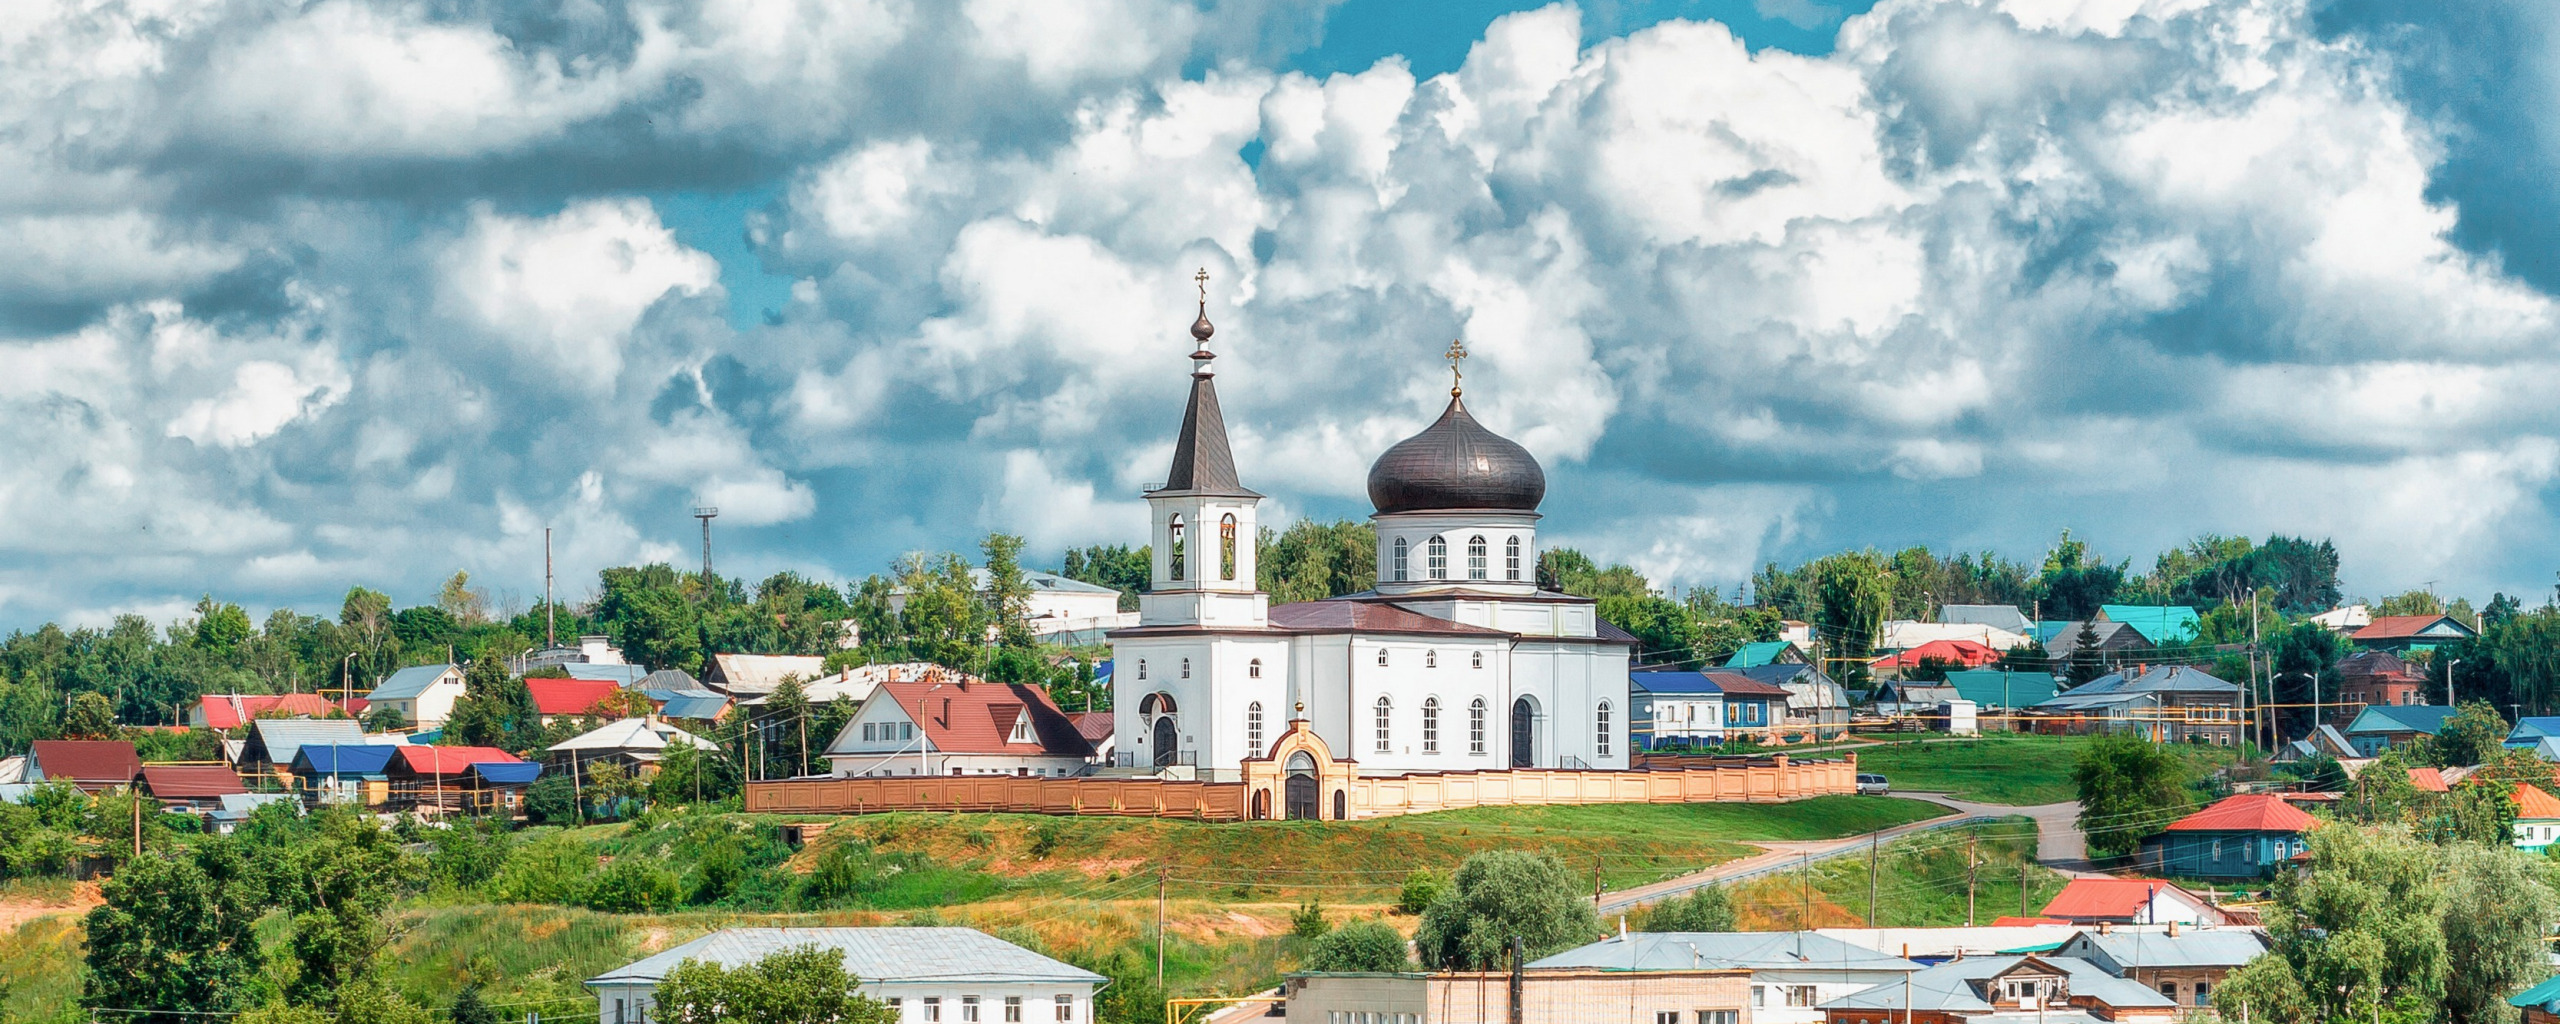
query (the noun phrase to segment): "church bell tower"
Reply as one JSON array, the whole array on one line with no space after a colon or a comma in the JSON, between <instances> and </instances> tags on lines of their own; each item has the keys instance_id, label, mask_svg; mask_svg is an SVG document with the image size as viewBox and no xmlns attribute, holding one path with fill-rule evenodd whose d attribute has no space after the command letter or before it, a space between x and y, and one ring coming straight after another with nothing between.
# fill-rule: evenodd
<instances>
[{"instance_id":1,"label":"church bell tower","mask_svg":"<svg viewBox=\"0 0 2560 1024\"><path fill-rule=\"evenodd\" d=\"M1214 385L1209 342L1215 331L1205 312L1205 268L1195 278L1201 289L1199 315L1190 331L1195 340L1191 392L1166 482L1145 493L1151 512L1152 585L1141 599L1141 626L1195 626L1217 628L1259 628L1267 625L1268 597L1258 589L1256 555L1258 495L1239 482Z\"/></svg>"}]
</instances>

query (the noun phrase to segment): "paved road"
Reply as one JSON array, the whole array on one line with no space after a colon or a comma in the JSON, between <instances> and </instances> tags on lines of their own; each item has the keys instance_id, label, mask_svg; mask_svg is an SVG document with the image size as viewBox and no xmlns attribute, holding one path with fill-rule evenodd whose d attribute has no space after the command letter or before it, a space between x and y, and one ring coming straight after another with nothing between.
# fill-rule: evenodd
<instances>
[{"instance_id":1,"label":"paved road","mask_svg":"<svg viewBox=\"0 0 2560 1024\"><path fill-rule=\"evenodd\" d=\"M1910 792L1895 795L1935 803L1950 809L1947 815L1886 829L1832 840L1796 842L1753 842L1765 852L1714 866L1701 871L1634 888L1602 893L1594 903L1601 914L1620 912L1707 886L1753 875L1783 870L1809 861L1847 854L1881 840L1887 842L1920 832L1949 827L1972 820L2026 815L2038 824L2038 863L2072 877L2094 874L2085 858L2085 840L2076 827L2078 804L2073 802L2024 807L1959 801L1943 794Z\"/></svg>"}]
</instances>

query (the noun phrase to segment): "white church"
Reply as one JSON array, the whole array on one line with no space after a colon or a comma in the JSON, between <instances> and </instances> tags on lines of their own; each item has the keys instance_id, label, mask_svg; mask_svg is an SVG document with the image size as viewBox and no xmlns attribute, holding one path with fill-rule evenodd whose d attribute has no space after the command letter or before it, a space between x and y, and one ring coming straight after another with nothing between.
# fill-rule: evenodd
<instances>
[{"instance_id":1,"label":"white church","mask_svg":"<svg viewBox=\"0 0 2560 1024\"><path fill-rule=\"evenodd\" d=\"M1257 493L1243 486L1234 463L1213 381L1205 298L1196 324L1191 394L1165 484L1148 492L1154 570L1135 627L1113 631L1115 733L1122 763L1217 782L1243 781L1247 762L1273 759L1292 723L1301 719L1337 764L1315 765L1305 743L1289 744L1288 765L1262 765L1289 777L1287 817L1318 817L1314 786L1295 783L1348 770L1362 776L1514 768L1624 769L1628 763L1629 667L1636 639L1598 618L1593 601L1537 588L1535 531L1545 475L1527 450L1481 426L1466 409L1458 386L1439 421L1383 453L1366 478L1379 545L1375 591L1273 607L1256 583Z\"/></svg>"}]
</instances>

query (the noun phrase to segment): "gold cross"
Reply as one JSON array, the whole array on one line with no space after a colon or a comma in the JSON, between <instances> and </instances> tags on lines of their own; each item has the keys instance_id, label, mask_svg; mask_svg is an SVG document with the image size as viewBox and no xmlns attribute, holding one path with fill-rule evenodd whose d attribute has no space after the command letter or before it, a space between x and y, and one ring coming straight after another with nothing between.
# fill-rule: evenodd
<instances>
[{"instance_id":1,"label":"gold cross","mask_svg":"<svg viewBox=\"0 0 2560 1024\"><path fill-rule=\"evenodd\" d=\"M1205 306L1205 285L1209 277L1204 267L1201 267L1195 276L1195 281L1198 285L1200 293L1200 300Z\"/></svg>"},{"instance_id":2,"label":"gold cross","mask_svg":"<svg viewBox=\"0 0 2560 1024\"><path fill-rule=\"evenodd\" d=\"M1451 392L1453 397L1460 394L1463 377L1462 362L1469 354L1462 340L1453 340L1444 356L1451 363L1453 376L1452 388Z\"/></svg>"}]
</instances>

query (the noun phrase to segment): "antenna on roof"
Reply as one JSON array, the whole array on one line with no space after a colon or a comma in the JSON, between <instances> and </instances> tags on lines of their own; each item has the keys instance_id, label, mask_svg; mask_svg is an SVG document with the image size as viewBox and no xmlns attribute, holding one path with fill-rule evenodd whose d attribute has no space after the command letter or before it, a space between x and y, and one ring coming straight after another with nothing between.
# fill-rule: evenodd
<instances>
[{"instance_id":1,"label":"antenna on roof","mask_svg":"<svg viewBox=\"0 0 2560 1024\"><path fill-rule=\"evenodd\" d=\"M705 588L711 585L713 570L711 539L711 520L719 515L719 511L715 506L705 505L695 505L692 510L691 515L700 520L703 540L703 562L701 574Z\"/></svg>"}]
</instances>

